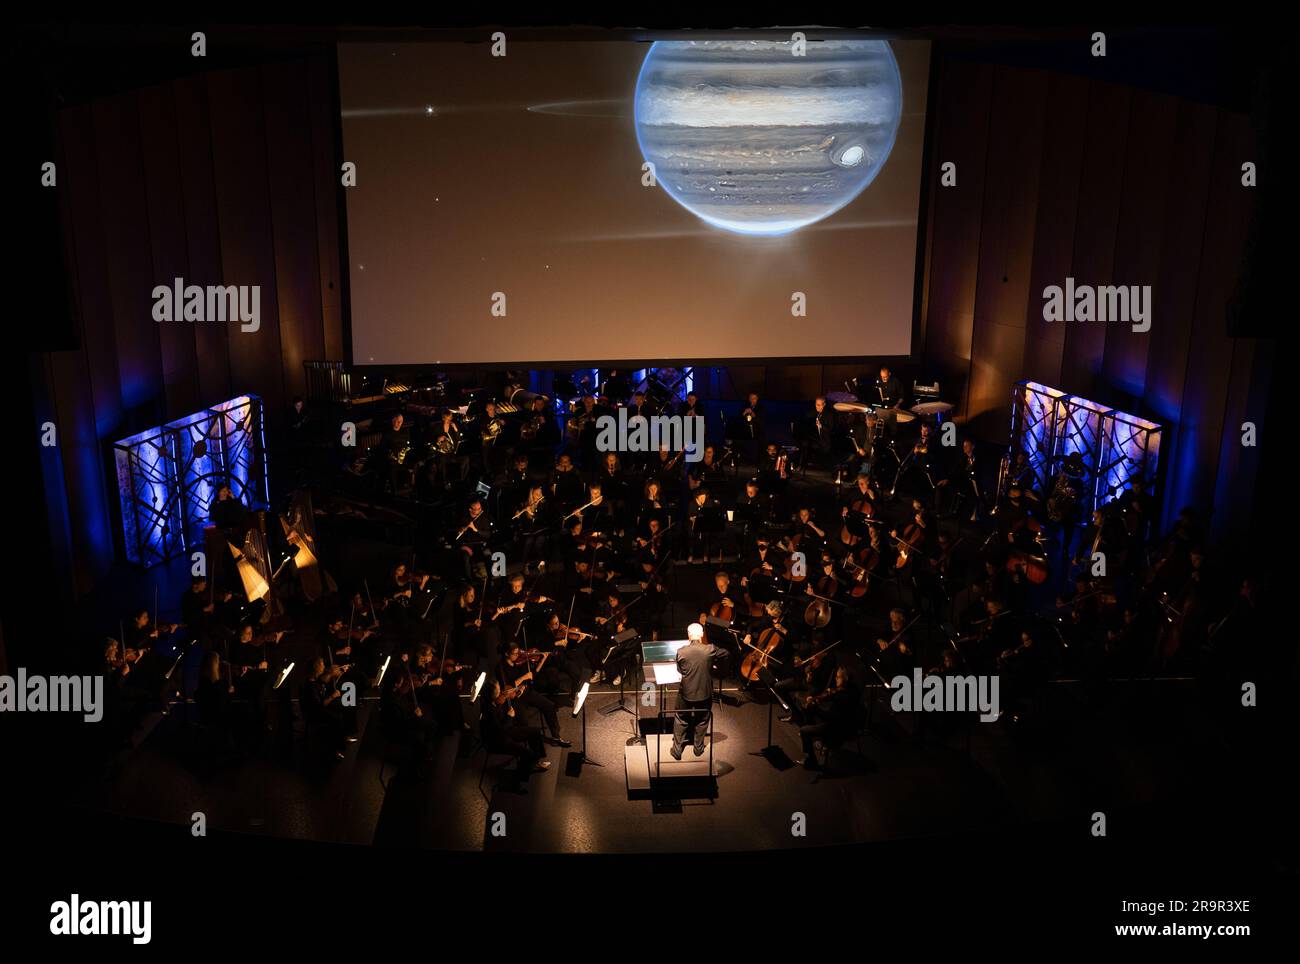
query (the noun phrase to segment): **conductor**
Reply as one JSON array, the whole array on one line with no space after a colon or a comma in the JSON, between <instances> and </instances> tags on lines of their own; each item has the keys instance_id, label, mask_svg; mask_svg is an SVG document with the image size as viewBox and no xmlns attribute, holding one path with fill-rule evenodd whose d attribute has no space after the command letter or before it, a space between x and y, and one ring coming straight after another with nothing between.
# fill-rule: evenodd
<instances>
[{"instance_id":1,"label":"conductor","mask_svg":"<svg viewBox=\"0 0 1300 964\"><path fill-rule=\"evenodd\" d=\"M679 650L676 657L676 667L681 679L678 696L679 702L674 721L673 744L670 752L675 760L680 760L689 734L692 738L696 757L703 755L711 708L712 685L711 662L724 653L719 648L705 641L703 625L693 622L688 628L688 644Z\"/></svg>"}]
</instances>

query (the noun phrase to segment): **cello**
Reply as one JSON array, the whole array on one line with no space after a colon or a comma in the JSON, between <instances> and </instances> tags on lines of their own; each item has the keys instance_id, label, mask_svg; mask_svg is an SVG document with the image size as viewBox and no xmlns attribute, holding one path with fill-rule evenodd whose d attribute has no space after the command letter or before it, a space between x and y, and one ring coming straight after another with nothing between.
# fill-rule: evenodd
<instances>
[{"instance_id":1,"label":"cello","mask_svg":"<svg viewBox=\"0 0 1300 964\"><path fill-rule=\"evenodd\" d=\"M769 662L781 664L772 654L779 648L786 638L786 631L774 617L773 625L762 630L759 634L756 645L748 643L750 637L746 636L744 642L751 650L744 658L741 665L741 676L749 682L757 681L762 670L766 669Z\"/></svg>"}]
</instances>

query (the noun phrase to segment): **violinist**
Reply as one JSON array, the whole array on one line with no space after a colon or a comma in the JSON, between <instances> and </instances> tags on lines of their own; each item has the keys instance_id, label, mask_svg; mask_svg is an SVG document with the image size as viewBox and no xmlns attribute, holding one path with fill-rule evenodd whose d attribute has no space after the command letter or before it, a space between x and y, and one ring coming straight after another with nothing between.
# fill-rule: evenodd
<instances>
[{"instance_id":1,"label":"violinist","mask_svg":"<svg viewBox=\"0 0 1300 964\"><path fill-rule=\"evenodd\" d=\"M562 622L558 613L552 613L545 626L547 643L545 649L551 654L547 664L569 680L569 694L576 694L583 681L598 682L599 676L593 669L592 648L591 644L597 638L593 634Z\"/></svg>"},{"instance_id":2,"label":"violinist","mask_svg":"<svg viewBox=\"0 0 1300 964\"><path fill-rule=\"evenodd\" d=\"M421 618L429 607L432 595L429 587L432 576L427 573L417 573L410 569L404 561L393 567L386 597L390 604L396 604L396 609L404 612L413 619Z\"/></svg>"},{"instance_id":3,"label":"violinist","mask_svg":"<svg viewBox=\"0 0 1300 964\"><path fill-rule=\"evenodd\" d=\"M153 648L154 644L163 637L175 631L177 625L163 622L154 625L147 608L142 607L132 616L131 623L126 628L126 638L122 641L127 648L143 652Z\"/></svg>"},{"instance_id":4,"label":"violinist","mask_svg":"<svg viewBox=\"0 0 1300 964\"><path fill-rule=\"evenodd\" d=\"M624 605L616 588L610 586L604 593L597 606L597 613L594 618L600 643L594 645L599 649L598 660L593 664L601 666L601 679L608 681L613 686L619 686L626 674L630 676L636 665L636 655L616 646L613 638L628 630L628 609L631 604Z\"/></svg>"},{"instance_id":5,"label":"violinist","mask_svg":"<svg viewBox=\"0 0 1300 964\"><path fill-rule=\"evenodd\" d=\"M238 695L252 705L255 721L261 727L265 721L265 697L269 691L270 681L268 650L277 646L284 635L284 631L257 633L249 622L241 626L229 659L234 668L234 684Z\"/></svg>"},{"instance_id":6,"label":"violinist","mask_svg":"<svg viewBox=\"0 0 1300 964\"><path fill-rule=\"evenodd\" d=\"M899 675L908 675L917 663L907 628L908 624L908 615L903 609L894 608L889 611L889 623L888 638L878 637L875 643L876 654L873 665L883 679L889 681Z\"/></svg>"},{"instance_id":7,"label":"violinist","mask_svg":"<svg viewBox=\"0 0 1300 964\"><path fill-rule=\"evenodd\" d=\"M485 747L492 752L512 756L517 762L509 788L514 792L526 793L526 784L532 773L546 771L552 762L544 758L546 753L543 741L543 730L524 724L513 706L508 693L496 679L490 679L481 694L480 728Z\"/></svg>"},{"instance_id":8,"label":"violinist","mask_svg":"<svg viewBox=\"0 0 1300 964\"><path fill-rule=\"evenodd\" d=\"M803 767L812 770L821 769L815 753L820 745L837 744L853 736L861 722L863 710L860 688L853 682L847 670L842 666L836 669L832 684L805 699L803 710L807 722L800 726L800 737L804 752Z\"/></svg>"},{"instance_id":9,"label":"violinist","mask_svg":"<svg viewBox=\"0 0 1300 964\"><path fill-rule=\"evenodd\" d=\"M644 535L637 538L635 542L642 563L649 563L652 568L658 567L668 549L666 532L659 517L653 516L648 519L647 529Z\"/></svg>"},{"instance_id":10,"label":"violinist","mask_svg":"<svg viewBox=\"0 0 1300 964\"><path fill-rule=\"evenodd\" d=\"M825 693L835 681L837 663L834 654L826 651L828 647L823 644L816 650L812 650L794 661L793 673L776 684L775 689L782 695L790 710L780 718L780 722L792 722L800 726L815 721L816 707L823 698L821 694Z\"/></svg>"},{"instance_id":11,"label":"violinist","mask_svg":"<svg viewBox=\"0 0 1300 964\"><path fill-rule=\"evenodd\" d=\"M181 596L180 607L182 621L198 641L205 643L209 642L214 632L227 625L232 625L236 608L231 592L211 590L206 576L193 576L189 589Z\"/></svg>"},{"instance_id":12,"label":"violinist","mask_svg":"<svg viewBox=\"0 0 1300 964\"><path fill-rule=\"evenodd\" d=\"M385 687L381 698L380 711L387 727L400 734L403 741L417 748L423 757L428 757L436 731L436 723L420 704L413 675L408 671L409 657L404 653L400 656L402 663L390 677L391 683ZM328 721L331 712L328 707L337 705L338 692L327 669L314 667L310 681L303 695L304 711L320 720ZM342 759L341 751L335 754ZM335 728L327 722L328 729Z\"/></svg>"},{"instance_id":13,"label":"violinist","mask_svg":"<svg viewBox=\"0 0 1300 964\"><path fill-rule=\"evenodd\" d=\"M1016 619L1004 601L995 595L985 599L985 617L971 624L975 632L959 638L957 643L967 662L979 672L995 672L997 657L1004 652L1015 648L1019 639L1019 631L1016 625Z\"/></svg>"},{"instance_id":14,"label":"violinist","mask_svg":"<svg viewBox=\"0 0 1300 964\"><path fill-rule=\"evenodd\" d=\"M510 643L507 647L504 660L497 665L502 688L512 703L518 706L527 706L537 710L551 735L547 742L554 746L571 747L571 743L561 738L556 704L540 693L534 684L538 673L544 669L549 654L543 652L527 653L516 643Z\"/></svg>"}]
</instances>

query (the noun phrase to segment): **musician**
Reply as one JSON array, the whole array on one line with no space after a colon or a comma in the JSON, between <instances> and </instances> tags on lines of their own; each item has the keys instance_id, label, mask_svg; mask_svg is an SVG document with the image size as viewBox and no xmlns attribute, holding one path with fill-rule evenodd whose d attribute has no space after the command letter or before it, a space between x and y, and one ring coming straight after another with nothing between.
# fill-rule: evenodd
<instances>
[{"instance_id":1,"label":"musician","mask_svg":"<svg viewBox=\"0 0 1300 964\"><path fill-rule=\"evenodd\" d=\"M203 575L192 576L189 588L182 596L180 602L181 619L195 639L207 645L212 633L224 625L232 625L233 595L229 592L210 592L208 578Z\"/></svg>"},{"instance_id":2,"label":"musician","mask_svg":"<svg viewBox=\"0 0 1300 964\"><path fill-rule=\"evenodd\" d=\"M440 411L440 423L435 435L434 446L438 453L437 462L439 475L446 481L463 479L468 472L469 458L460 452L463 441L463 433L455 418L455 412L448 407Z\"/></svg>"},{"instance_id":3,"label":"musician","mask_svg":"<svg viewBox=\"0 0 1300 964\"><path fill-rule=\"evenodd\" d=\"M708 519L719 507L717 501L713 499L708 489L703 487L696 489L687 510L688 564L707 563L710 536L719 534L703 531L708 524ZM719 538L717 562L721 563L721 542ZM696 559L697 554L701 557Z\"/></svg>"},{"instance_id":4,"label":"musician","mask_svg":"<svg viewBox=\"0 0 1300 964\"><path fill-rule=\"evenodd\" d=\"M575 517L581 521L589 537L593 538L612 537L616 529L616 524L614 514L605 497L602 482L596 481L590 485L586 506L575 513Z\"/></svg>"},{"instance_id":5,"label":"musician","mask_svg":"<svg viewBox=\"0 0 1300 964\"><path fill-rule=\"evenodd\" d=\"M602 492L611 510L621 523L627 508L627 481L623 466L617 453L612 451L604 454L600 467L593 481L599 483ZM625 528L620 524L617 528Z\"/></svg>"},{"instance_id":6,"label":"musician","mask_svg":"<svg viewBox=\"0 0 1300 964\"><path fill-rule=\"evenodd\" d=\"M549 510L542 485L534 484L528 490L524 501L511 520L515 527L519 541L524 575L531 575L534 561L545 563L548 557L549 534L556 526L554 513Z\"/></svg>"},{"instance_id":7,"label":"musician","mask_svg":"<svg viewBox=\"0 0 1300 964\"><path fill-rule=\"evenodd\" d=\"M897 413L903 402L903 387L901 381L895 377L888 364L882 364L879 369L878 377L874 384L875 395L883 409L884 429L887 440L892 442L896 434L897 426Z\"/></svg>"},{"instance_id":8,"label":"musician","mask_svg":"<svg viewBox=\"0 0 1300 964\"><path fill-rule=\"evenodd\" d=\"M930 535L932 527L924 506L919 500L912 500L912 521L904 527L901 532L897 529L891 530L890 534L898 553L897 568L920 562L922 569L930 552Z\"/></svg>"},{"instance_id":9,"label":"musician","mask_svg":"<svg viewBox=\"0 0 1300 964\"><path fill-rule=\"evenodd\" d=\"M722 655L722 651L705 641L704 627L699 623L692 623L688 628L688 643L676 653L676 667L681 679L678 691L678 703L674 718L673 743L670 752L674 759L679 761L688 738L692 740L696 758L703 755L711 710L711 699L713 688L712 666L714 659Z\"/></svg>"},{"instance_id":10,"label":"musician","mask_svg":"<svg viewBox=\"0 0 1300 964\"><path fill-rule=\"evenodd\" d=\"M851 679L847 670L840 666L836 671L833 684L818 694L818 699L807 704L805 708L810 721L800 727L800 736L805 756L803 762L804 768L812 770L821 769L815 754L819 745L836 744L856 734L862 715L861 690Z\"/></svg>"},{"instance_id":11,"label":"musician","mask_svg":"<svg viewBox=\"0 0 1300 964\"><path fill-rule=\"evenodd\" d=\"M870 477L874 463L874 442L880 418L873 412L869 412L861 419L855 421L850 431L850 438L853 446L854 454L849 459L850 464L857 461L857 474L865 474Z\"/></svg>"},{"instance_id":12,"label":"musician","mask_svg":"<svg viewBox=\"0 0 1300 964\"><path fill-rule=\"evenodd\" d=\"M826 654L814 661L807 658L794 667L794 673L778 682L774 688L782 697L789 708L788 712L780 717L780 722L792 722L800 726L818 721L817 705L825 692L835 683L837 664L832 654Z\"/></svg>"},{"instance_id":13,"label":"musician","mask_svg":"<svg viewBox=\"0 0 1300 964\"><path fill-rule=\"evenodd\" d=\"M1024 495L1031 498L1035 498L1033 490L1036 479L1034 470L1029 460L1028 454L1022 449L1016 449L1008 458L1003 476L1001 491L999 493L999 499L1007 497L1011 488L1019 488Z\"/></svg>"},{"instance_id":14,"label":"musician","mask_svg":"<svg viewBox=\"0 0 1300 964\"><path fill-rule=\"evenodd\" d=\"M503 689L512 693L510 698L513 703L531 707L537 710L551 735L547 742L554 746L571 747L572 743L561 738L556 704L540 693L532 684L538 670L545 666L549 654L543 653L535 660L524 655L522 648L516 643L510 643L507 647L504 660L498 664L498 673Z\"/></svg>"},{"instance_id":15,"label":"musician","mask_svg":"<svg viewBox=\"0 0 1300 964\"><path fill-rule=\"evenodd\" d=\"M821 548L824 544L826 539L826 531L816 524L814 510L809 506L805 505L799 507L794 516L791 535L801 537L799 543L806 557L813 557L820 554Z\"/></svg>"},{"instance_id":16,"label":"musician","mask_svg":"<svg viewBox=\"0 0 1300 964\"><path fill-rule=\"evenodd\" d=\"M813 456L818 462L830 466L832 459L833 428L834 422L833 411L828 407L826 397L820 396L814 400L812 412L806 416L806 422L808 434L808 450L804 457Z\"/></svg>"},{"instance_id":17,"label":"musician","mask_svg":"<svg viewBox=\"0 0 1300 964\"><path fill-rule=\"evenodd\" d=\"M600 592L594 623L597 628L599 643L593 643L593 650L597 658L592 663L601 667L601 679L609 681L612 686L619 686L625 674L630 676L636 666L636 654L626 647L614 642L614 638L628 630L628 606L623 605L617 589L611 585Z\"/></svg>"},{"instance_id":18,"label":"musician","mask_svg":"<svg viewBox=\"0 0 1300 964\"><path fill-rule=\"evenodd\" d=\"M782 449L775 443L769 443L764 448L762 454L757 461L758 477L762 488L779 496L785 491L789 470Z\"/></svg>"},{"instance_id":19,"label":"musician","mask_svg":"<svg viewBox=\"0 0 1300 964\"><path fill-rule=\"evenodd\" d=\"M1062 560L1067 562L1071 557L1071 551L1080 521L1081 511L1080 504L1084 489L1083 481L1086 474L1086 468L1081 454L1077 452L1070 454L1064 461L1054 480L1053 488L1048 500L1047 509L1049 521L1059 526Z\"/></svg>"},{"instance_id":20,"label":"musician","mask_svg":"<svg viewBox=\"0 0 1300 964\"><path fill-rule=\"evenodd\" d=\"M504 420L498 416L496 404L490 401L485 405L482 421L483 427L480 432L481 446L482 469L488 480L496 475L497 455L497 444L503 434L505 426Z\"/></svg>"},{"instance_id":21,"label":"musician","mask_svg":"<svg viewBox=\"0 0 1300 964\"><path fill-rule=\"evenodd\" d=\"M693 391L688 393L678 409L678 414L684 417L692 417L697 416L704 417L705 413L703 404L696 393Z\"/></svg>"},{"instance_id":22,"label":"musician","mask_svg":"<svg viewBox=\"0 0 1300 964\"><path fill-rule=\"evenodd\" d=\"M484 745L489 752L513 756L517 761L510 789L518 793L526 793L526 783L532 773L546 771L552 761L546 760L542 729L520 723L511 701L507 699L500 682L490 678L481 695L480 727Z\"/></svg>"},{"instance_id":23,"label":"musician","mask_svg":"<svg viewBox=\"0 0 1300 964\"><path fill-rule=\"evenodd\" d=\"M504 639L512 639L518 634L520 626L537 611L536 606L551 602L550 597L530 592L525 588L525 579L522 573L516 573L511 576L499 595L491 617ZM535 607L530 611L530 604Z\"/></svg>"},{"instance_id":24,"label":"musician","mask_svg":"<svg viewBox=\"0 0 1300 964\"><path fill-rule=\"evenodd\" d=\"M889 627L888 638L878 637L876 641L876 655L873 665L883 679L888 682L899 675L908 675L917 663L910 639L910 635L906 630L908 623L907 613L899 608L892 608L889 613Z\"/></svg>"},{"instance_id":25,"label":"musician","mask_svg":"<svg viewBox=\"0 0 1300 964\"><path fill-rule=\"evenodd\" d=\"M552 613L546 623L543 649L551 654L546 667L568 679L568 691L570 695L577 693L583 681L596 682L600 678L593 668L591 647L586 645L594 640L595 636L576 627L563 624L558 613Z\"/></svg>"},{"instance_id":26,"label":"musician","mask_svg":"<svg viewBox=\"0 0 1300 964\"><path fill-rule=\"evenodd\" d=\"M381 695L380 713L388 731L400 734L400 738L419 750L422 758L428 757L436 732L436 723L420 704L413 677L409 670L409 655L402 652L400 659L403 665L387 678L391 681ZM315 665L309 687L303 694L304 711L314 716L323 716L312 707L324 708L337 705L338 691L328 671L323 669L323 665ZM328 724L331 730L342 727L338 724ZM336 752L336 756L341 759L341 752ZM323 664L318 658L315 664Z\"/></svg>"},{"instance_id":27,"label":"musician","mask_svg":"<svg viewBox=\"0 0 1300 964\"><path fill-rule=\"evenodd\" d=\"M399 411L391 417L388 427L383 431L377 452L381 460L380 465L381 477L387 484L391 494L396 495L412 481L410 467L405 464L411 448L411 431L406 425L403 413Z\"/></svg>"},{"instance_id":28,"label":"musician","mask_svg":"<svg viewBox=\"0 0 1300 964\"><path fill-rule=\"evenodd\" d=\"M233 666L235 691L240 698L251 704L254 722L257 727L266 727L265 701L270 688L269 650L277 646L284 635L284 631L256 633L251 623L245 623L240 627L235 645L231 649L228 662Z\"/></svg>"},{"instance_id":29,"label":"musician","mask_svg":"<svg viewBox=\"0 0 1300 964\"><path fill-rule=\"evenodd\" d=\"M688 489L695 490L702 486L717 486L725 480L722 467L718 461L715 447L711 445L705 445L700 461L687 465L687 473Z\"/></svg>"},{"instance_id":30,"label":"musician","mask_svg":"<svg viewBox=\"0 0 1300 964\"><path fill-rule=\"evenodd\" d=\"M975 459L975 439L963 438L961 450L935 488L935 513L956 515L968 504L971 508L970 519L973 523L979 510L979 463Z\"/></svg>"},{"instance_id":31,"label":"musician","mask_svg":"<svg viewBox=\"0 0 1300 964\"><path fill-rule=\"evenodd\" d=\"M1007 501L999 507L997 522L997 532L1001 542L1025 551L1032 551L1036 549L1036 541L1035 536L1040 527L1029 506L1024 500L1022 489L1017 485L1013 485L1008 491Z\"/></svg>"},{"instance_id":32,"label":"musician","mask_svg":"<svg viewBox=\"0 0 1300 964\"><path fill-rule=\"evenodd\" d=\"M1016 647L1020 632L1016 624L1016 618L1004 600L996 596L990 596L985 601L985 619L979 623L978 634L962 650L969 664L979 672L993 672L996 668L996 660L999 654Z\"/></svg>"},{"instance_id":33,"label":"musician","mask_svg":"<svg viewBox=\"0 0 1300 964\"><path fill-rule=\"evenodd\" d=\"M465 513L461 516L457 534L453 542L459 549L465 578L468 582L473 579L475 564L484 564L489 551L489 545L494 529L492 520L485 511L481 499L475 497L469 504Z\"/></svg>"},{"instance_id":34,"label":"musician","mask_svg":"<svg viewBox=\"0 0 1300 964\"><path fill-rule=\"evenodd\" d=\"M520 430L520 445L530 445L534 451L552 449L561 442L555 421L547 411L549 399L544 396L537 396L532 401L529 407L526 419Z\"/></svg>"},{"instance_id":35,"label":"musician","mask_svg":"<svg viewBox=\"0 0 1300 964\"><path fill-rule=\"evenodd\" d=\"M484 603L479 600L477 587L469 582L459 591L452 626L452 641L454 656L463 663L477 666L481 655L491 656L499 652L499 637L493 643L486 639L487 628L484 624Z\"/></svg>"},{"instance_id":36,"label":"musician","mask_svg":"<svg viewBox=\"0 0 1300 964\"><path fill-rule=\"evenodd\" d=\"M504 494L503 500L512 513L523 505L527 498L531 483L529 454L520 450L513 455L508 469L500 484Z\"/></svg>"},{"instance_id":37,"label":"musician","mask_svg":"<svg viewBox=\"0 0 1300 964\"><path fill-rule=\"evenodd\" d=\"M1002 650L997 659L998 672L1001 682L1001 704L1003 708L1014 707L1017 702L1032 695L1039 686L1046 682L1047 668L1042 646L1036 642L1032 633L1027 628L1020 631L1018 645Z\"/></svg>"},{"instance_id":38,"label":"musician","mask_svg":"<svg viewBox=\"0 0 1300 964\"><path fill-rule=\"evenodd\" d=\"M210 520L213 525L229 534L242 535L248 524L248 509L234 494L229 484L224 483L218 486L215 497L210 507Z\"/></svg>"},{"instance_id":39,"label":"musician","mask_svg":"<svg viewBox=\"0 0 1300 964\"><path fill-rule=\"evenodd\" d=\"M758 393L750 391L742 408L738 421L738 428L728 432L729 436L735 437L740 441L748 459L757 465L765 443L764 409Z\"/></svg>"},{"instance_id":40,"label":"musician","mask_svg":"<svg viewBox=\"0 0 1300 964\"><path fill-rule=\"evenodd\" d=\"M628 399L630 390L630 384L628 378L616 369L611 369L606 380L601 387L600 394L606 397L611 402L620 403ZM639 397L643 400L644 394L638 390L633 396L634 400Z\"/></svg>"},{"instance_id":41,"label":"musician","mask_svg":"<svg viewBox=\"0 0 1300 964\"><path fill-rule=\"evenodd\" d=\"M744 491L736 500L736 514L742 524L742 538L747 543L752 535L770 519L772 511L772 497L761 490L759 482L756 478L751 478L745 484ZM746 546L747 553L752 547Z\"/></svg>"},{"instance_id":42,"label":"musician","mask_svg":"<svg viewBox=\"0 0 1300 964\"><path fill-rule=\"evenodd\" d=\"M572 457L565 452L558 457L549 485L551 495L556 501L556 507L565 512L572 510L583 502L584 487L582 479L574 467Z\"/></svg>"},{"instance_id":43,"label":"musician","mask_svg":"<svg viewBox=\"0 0 1300 964\"><path fill-rule=\"evenodd\" d=\"M671 451L667 443L660 445L656 458L647 466L646 473L647 478L653 477L658 479L666 494L670 495L673 488L679 490L683 474L683 452L679 451L675 452Z\"/></svg>"}]
</instances>

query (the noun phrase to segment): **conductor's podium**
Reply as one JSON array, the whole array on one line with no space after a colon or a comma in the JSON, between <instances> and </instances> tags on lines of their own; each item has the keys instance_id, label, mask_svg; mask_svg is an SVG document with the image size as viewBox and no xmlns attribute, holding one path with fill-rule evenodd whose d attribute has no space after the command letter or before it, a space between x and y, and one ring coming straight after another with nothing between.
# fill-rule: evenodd
<instances>
[{"instance_id":1,"label":"conductor's podium","mask_svg":"<svg viewBox=\"0 0 1300 964\"><path fill-rule=\"evenodd\" d=\"M691 743L684 746L681 760L676 760L671 756L673 712L677 696L676 690L667 688L680 682L675 663L676 651L686 644L685 640L647 642L642 644L642 664L646 680L656 684L656 714L648 719L637 718L641 741L625 747L625 771L629 796L648 796L659 790L671 792L686 788L690 782L713 782L713 714L710 715L704 753L697 757Z\"/></svg>"}]
</instances>

